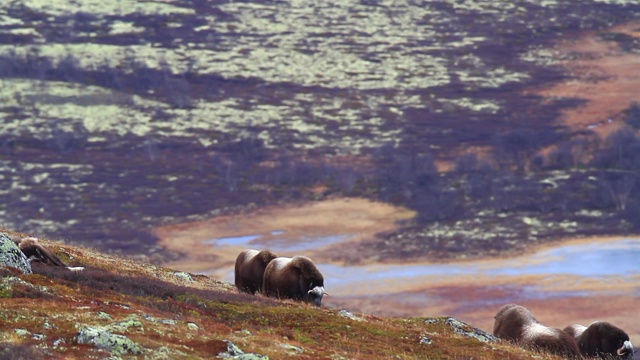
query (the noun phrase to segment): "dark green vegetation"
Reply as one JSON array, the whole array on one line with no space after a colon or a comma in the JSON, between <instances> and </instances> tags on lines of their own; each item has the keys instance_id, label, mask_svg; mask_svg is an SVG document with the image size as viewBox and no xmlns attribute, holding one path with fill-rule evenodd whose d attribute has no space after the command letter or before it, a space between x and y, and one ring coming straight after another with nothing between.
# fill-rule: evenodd
<instances>
[{"instance_id":1,"label":"dark green vegetation","mask_svg":"<svg viewBox=\"0 0 640 360\"><path fill-rule=\"evenodd\" d=\"M580 99L542 99L529 91L567 78L547 50L555 40L587 30L600 31L603 40L620 43L626 51L638 51L637 41L605 30L612 25L638 18L640 6L621 1L494 1L448 1L404 2L360 1L316 4L279 2L174 1L170 3L85 1L80 4L27 0L0 4L0 223L12 228L125 252L151 251L166 259L148 229L161 223L181 221L285 201L313 200L325 196L361 196L407 206L419 212L416 221L395 234L385 234L365 248L388 257L457 257L518 250L527 244L564 236L638 233L640 198L638 137L629 130L602 141L585 129L578 132L557 125L560 110L579 105ZM638 127L637 104L623 114L631 127ZM466 154L469 148L490 149L485 157ZM438 172L436 162L455 164L452 171ZM540 156L540 150L554 148L548 156ZM325 186L324 193L309 190Z\"/></svg>"},{"instance_id":2,"label":"dark green vegetation","mask_svg":"<svg viewBox=\"0 0 640 360\"><path fill-rule=\"evenodd\" d=\"M246 352L266 355L273 359L295 358L300 359L515 359L557 359L516 348L508 344L484 342L468 335L480 333L469 326L446 317L386 319L368 316L358 316L342 311L324 309L293 302L276 300L237 292L233 286L209 278L108 256L83 248L63 246L45 241L45 245L74 265L86 266L84 272L71 272L63 269L36 264L32 275L21 275L10 269L0 269L0 359L103 359L109 351L79 341L79 333L88 328L127 338L141 355L135 357L125 351L119 354L126 358L150 358L191 359L212 358L228 349L226 341L231 341Z\"/></svg>"}]
</instances>

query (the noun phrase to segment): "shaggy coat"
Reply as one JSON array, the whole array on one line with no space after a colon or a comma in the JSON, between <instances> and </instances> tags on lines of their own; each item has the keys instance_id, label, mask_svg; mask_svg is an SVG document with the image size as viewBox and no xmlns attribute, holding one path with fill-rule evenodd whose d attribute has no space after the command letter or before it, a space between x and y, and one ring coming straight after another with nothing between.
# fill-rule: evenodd
<instances>
[{"instance_id":1,"label":"shaggy coat","mask_svg":"<svg viewBox=\"0 0 640 360\"><path fill-rule=\"evenodd\" d=\"M559 329L548 327L538 322L537 320L529 310L522 306L514 304L509 304L502 307L496 314L493 333L496 337L513 342L527 348L536 349L556 354L568 358L578 358L580 354L578 346L573 337Z\"/></svg>"},{"instance_id":2,"label":"shaggy coat","mask_svg":"<svg viewBox=\"0 0 640 360\"><path fill-rule=\"evenodd\" d=\"M583 356L613 359L633 359L634 349L627 334L619 328L607 322L602 322L598 321L593 323L587 327L580 325L574 325L568 326L563 330L574 337Z\"/></svg>"},{"instance_id":3,"label":"shaggy coat","mask_svg":"<svg viewBox=\"0 0 640 360\"><path fill-rule=\"evenodd\" d=\"M321 305L322 297L326 294L324 291L324 277L308 257L301 256L297 256L292 258L279 257L270 262L265 271L263 285L264 293L268 296L279 298L299 300L313 303L317 306Z\"/></svg>"},{"instance_id":4,"label":"shaggy coat","mask_svg":"<svg viewBox=\"0 0 640 360\"><path fill-rule=\"evenodd\" d=\"M241 252L237 257L235 264L235 284L239 291L254 294L261 290L263 282L264 272L270 261L276 258L275 254L268 250L263 250L261 251L249 249Z\"/></svg>"},{"instance_id":5,"label":"shaggy coat","mask_svg":"<svg viewBox=\"0 0 640 360\"><path fill-rule=\"evenodd\" d=\"M50 250L40 244L37 238L33 237L25 237L14 241L19 248L25 255L29 262L36 261L53 266L62 267L74 271L83 270L83 267L69 267L58 257Z\"/></svg>"}]
</instances>

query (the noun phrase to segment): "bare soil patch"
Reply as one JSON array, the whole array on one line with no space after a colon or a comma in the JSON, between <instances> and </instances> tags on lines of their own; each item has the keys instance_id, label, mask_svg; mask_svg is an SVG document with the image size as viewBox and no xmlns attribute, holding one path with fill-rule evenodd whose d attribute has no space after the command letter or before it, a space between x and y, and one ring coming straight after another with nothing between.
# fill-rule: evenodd
<instances>
[{"instance_id":1,"label":"bare soil patch","mask_svg":"<svg viewBox=\"0 0 640 360\"><path fill-rule=\"evenodd\" d=\"M379 232L395 230L400 222L411 219L415 214L411 211L403 208L359 198L341 198L309 203L266 207L247 214L224 216L202 221L166 226L156 229L155 233L160 239L160 244L170 250L184 254L183 258L164 265L188 271L202 271L225 266L233 263L237 255L246 246L216 246L215 239L248 235L260 235L254 247L267 248L275 237L274 232L283 233L277 237L294 244L303 238L319 238L337 235L348 235L348 239L339 246L345 251L357 247L348 245L375 237ZM318 261L325 261L321 252L313 250L304 253ZM295 255L295 253L283 252L282 255ZM209 240L214 240L209 244L205 244Z\"/></svg>"},{"instance_id":2,"label":"bare soil patch","mask_svg":"<svg viewBox=\"0 0 640 360\"><path fill-rule=\"evenodd\" d=\"M577 130L591 129L602 135L606 135L621 126L621 113L629 107L631 103L640 101L640 56L636 53L625 52L616 42L602 39L592 32L588 32L575 39L566 39L558 43L555 49L563 59L559 64L565 68L569 69L572 79L540 92L544 97L559 98L581 98L586 100L585 105L563 111L562 124ZM640 38L640 22L633 22L611 28L610 33L620 33L636 38Z\"/></svg>"}]
</instances>

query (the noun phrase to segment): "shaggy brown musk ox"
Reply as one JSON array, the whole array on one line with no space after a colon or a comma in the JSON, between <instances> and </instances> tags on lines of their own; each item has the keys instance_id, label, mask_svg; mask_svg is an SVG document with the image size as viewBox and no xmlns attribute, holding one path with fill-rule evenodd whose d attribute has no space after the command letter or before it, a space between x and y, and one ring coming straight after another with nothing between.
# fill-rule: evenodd
<instances>
[{"instance_id":1,"label":"shaggy brown musk ox","mask_svg":"<svg viewBox=\"0 0 640 360\"><path fill-rule=\"evenodd\" d=\"M74 271L83 270L83 267L69 267L61 261L59 257L55 255L52 251L40 244L37 238L33 237L24 237L18 240L14 240L14 242L25 255L29 262L38 261L48 265L62 267Z\"/></svg>"},{"instance_id":2,"label":"shaggy brown musk ox","mask_svg":"<svg viewBox=\"0 0 640 360\"><path fill-rule=\"evenodd\" d=\"M508 304L499 309L495 317L493 333L496 337L513 342L527 348L553 353L568 358L578 358L580 354L578 346L574 338L565 332L559 329L548 327L540 323L527 308L514 304Z\"/></svg>"},{"instance_id":3,"label":"shaggy brown musk ox","mask_svg":"<svg viewBox=\"0 0 640 360\"><path fill-rule=\"evenodd\" d=\"M255 294L257 292L262 290L263 279L265 270L270 261L271 261L277 257L275 254L268 250L257 251L259 250L248 249L243 251L237 256L235 264L235 284L239 291Z\"/></svg>"},{"instance_id":4,"label":"shaggy brown musk ox","mask_svg":"<svg viewBox=\"0 0 640 360\"><path fill-rule=\"evenodd\" d=\"M263 288L265 295L278 298L300 300L313 303L317 306L321 305L322 298L326 294L324 290L324 280L323 276L309 257L301 256L296 256L292 258L279 257L271 261L266 268L264 275Z\"/></svg>"},{"instance_id":5,"label":"shaggy brown musk ox","mask_svg":"<svg viewBox=\"0 0 640 360\"><path fill-rule=\"evenodd\" d=\"M598 321L591 324L587 327L580 325L574 325L568 326L563 330L575 339L583 356L594 357L599 357L603 359L620 359L629 360L633 358L634 349L627 334L621 329L607 322Z\"/></svg>"}]
</instances>

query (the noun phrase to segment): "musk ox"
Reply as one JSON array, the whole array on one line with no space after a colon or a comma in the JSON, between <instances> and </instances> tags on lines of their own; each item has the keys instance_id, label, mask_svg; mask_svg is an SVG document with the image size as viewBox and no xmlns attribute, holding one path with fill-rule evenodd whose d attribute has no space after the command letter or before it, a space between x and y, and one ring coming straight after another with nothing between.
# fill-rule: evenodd
<instances>
[{"instance_id":1,"label":"musk ox","mask_svg":"<svg viewBox=\"0 0 640 360\"><path fill-rule=\"evenodd\" d=\"M527 348L549 352L569 358L578 358L580 354L578 346L574 338L565 332L559 329L548 327L540 323L527 308L514 304L508 304L499 309L495 317L493 333L496 337L513 342Z\"/></svg>"},{"instance_id":2,"label":"musk ox","mask_svg":"<svg viewBox=\"0 0 640 360\"><path fill-rule=\"evenodd\" d=\"M248 249L243 251L237 256L235 264L235 284L239 291L254 294L262 289L263 279L265 270L270 261L271 261L277 257L275 254L268 250L257 251L259 250Z\"/></svg>"},{"instance_id":3,"label":"musk ox","mask_svg":"<svg viewBox=\"0 0 640 360\"><path fill-rule=\"evenodd\" d=\"M607 322L598 321L591 324L587 327L580 325L574 325L568 326L563 330L575 339L583 356L604 358L611 359L633 359L634 349L627 334L619 328Z\"/></svg>"},{"instance_id":4,"label":"musk ox","mask_svg":"<svg viewBox=\"0 0 640 360\"><path fill-rule=\"evenodd\" d=\"M59 257L55 255L52 251L40 244L37 238L33 237L24 237L13 241L25 255L29 262L36 261L53 266L62 267L74 271L84 270L84 267L69 267L61 261Z\"/></svg>"},{"instance_id":5,"label":"musk ox","mask_svg":"<svg viewBox=\"0 0 640 360\"><path fill-rule=\"evenodd\" d=\"M268 264L264 274L263 289L265 295L279 298L299 300L311 302L317 306L321 305L322 297L326 294L324 290L324 280L323 276L309 258L304 256L296 256L292 258L279 257L273 260Z\"/></svg>"}]
</instances>

